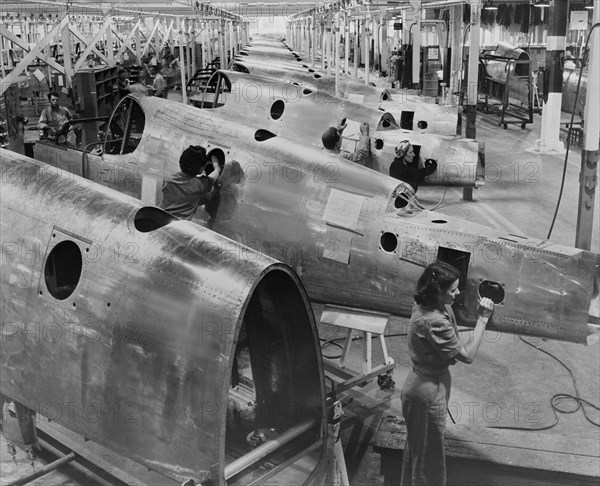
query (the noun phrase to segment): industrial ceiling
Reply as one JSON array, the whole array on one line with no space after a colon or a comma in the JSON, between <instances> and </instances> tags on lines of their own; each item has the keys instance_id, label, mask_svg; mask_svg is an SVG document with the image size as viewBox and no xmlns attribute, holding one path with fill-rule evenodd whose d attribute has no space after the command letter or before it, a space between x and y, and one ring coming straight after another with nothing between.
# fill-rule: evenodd
<instances>
[{"instance_id":1,"label":"industrial ceiling","mask_svg":"<svg viewBox=\"0 0 600 486\"><path fill-rule=\"evenodd\" d=\"M140 12L155 15L173 15L190 17L214 14L216 8L250 20L267 17L283 17L288 18L295 14L317 7L325 8L329 6L348 5L368 5L374 10L397 8L403 5L409 5L411 1L373 0L350 0L318 1L304 0L287 2L275 0L265 0L258 2L240 2L236 0L221 0L217 2L211 2L195 0L106 0L102 1L82 0L0 0L0 16L17 15L27 16L64 14L66 9L74 15L105 15L110 12L114 15L129 14ZM459 1L453 0L439 3L462 3Z\"/></svg>"}]
</instances>

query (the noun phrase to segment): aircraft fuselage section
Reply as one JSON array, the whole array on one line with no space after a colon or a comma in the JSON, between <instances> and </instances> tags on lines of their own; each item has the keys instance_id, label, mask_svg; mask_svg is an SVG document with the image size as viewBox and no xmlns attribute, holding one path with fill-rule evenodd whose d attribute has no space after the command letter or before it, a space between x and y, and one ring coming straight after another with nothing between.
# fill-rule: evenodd
<instances>
[{"instance_id":1,"label":"aircraft fuselage section","mask_svg":"<svg viewBox=\"0 0 600 486\"><path fill-rule=\"evenodd\" d=\"M245 126L211 112L151 98L139 99L146 116L146 127L139 145L139 193L146 202L160 204L162 178L179 171L178 156L188 145L201 144L225 162L218 196L197 212L197 221L220 233L292 266L301 277L312 300L405 316L410 315L414 285L424 266L438 258L453 264L461 270L461 298L456 308L467 323L475 322L478 296L492 296L497 304L493 322L500 330L582 342L597 331L588 325L588 310L597 293L599 258L596 254L518 235L512 235L465 221L421 210L410 203L411 190L402 183L324 151ZM103 163L128 163L129 153L121 156L106 154Z\"/></svg>"},{"instance_id":2,"label":"aircraft fuselage section","mask_svg":"<svg viewBox=\"0 0 600 486\"><path fill-rule=\"evenodd\" d=\"M306 428L284 447L290 458L310 449L307 468L297 477L300 483L320 466L325 430L325 390L318 337L310 304L297 276L286 266L203 227L176 218L159 209L56 168L10 152L2 152L1 230L2 270L0 275L1 345L0 385L2 394L80 434L181 483L189 479L225 486L227 467L252 450L245 435L257 428L274 428L280 433L294 429L300 421ZM242 419L233 390L238 385L240 368L245 371L247 394L257 406ZM245 365L240 365L239 354L246 353Z\"/></svg>"}]
</instances>

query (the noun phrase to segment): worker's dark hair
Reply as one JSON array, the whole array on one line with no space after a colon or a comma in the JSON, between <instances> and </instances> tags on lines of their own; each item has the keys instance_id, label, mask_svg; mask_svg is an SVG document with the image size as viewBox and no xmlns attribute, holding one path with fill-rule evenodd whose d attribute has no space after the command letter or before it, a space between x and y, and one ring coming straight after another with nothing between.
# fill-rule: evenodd
<instances>
[{"instance_id":1,"label":"worker's dark hair","mask_svg":"<svg viewBox=\"0 0 600 486\"><path fill-rule=\"evenodd\" d=\"M328 127L322 135L322 140L323 146L327 149L331 149L335 148L340 138L340 135L336 127Z\"/></svg>"},{"instance_id":2,"label":"worker's dark hair","mask_svg":"<svg viewBox=\"0 0 600 486\"><path fill-rule=\"evenodd\" d=\"M206 149L201 146L197 145L195 146L190 146L186 149L185 149L180 158L179 163L181 170L188 175L193 177L199 174L202 170L207 162L207 158Z\"/></svg>"},{"instance_id":3,"label":"worker's dark hair","mask_svg":"<svg viewBox=\"0 0 600 486\"><path fill-rule=\"evenodd\" d=\"M436 305L439 296L449 288L460 276L459 270L450 265L441 261L436 261L428 266L418 280L414 297L416 303L420 305L431 307Z\"/></svg>"},{"instance_id":4,"label":"worker's dark hair","mask_svg":"<svg viewBox=\"0 0 600 486\"><path fill-rule=\"evenodd\" d=\"M54 91L50 91L47 96L49 101L53 96L57 98L60 98L58 92Z\"/></svg>"}]
</instances>

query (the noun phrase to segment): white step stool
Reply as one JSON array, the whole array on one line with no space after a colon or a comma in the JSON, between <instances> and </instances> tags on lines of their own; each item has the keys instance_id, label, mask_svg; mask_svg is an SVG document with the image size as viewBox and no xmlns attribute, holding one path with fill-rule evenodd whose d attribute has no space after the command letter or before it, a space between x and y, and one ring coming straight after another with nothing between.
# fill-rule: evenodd
<instances>
[{"instance_id":1,"label":"white step stool","mask_svg":"<svg viewBox=\"0 0 600 486\"><path fill-rule=\"evenodd\" d=\"M384 337L385 330L389 320L389 315L347 307L326 305L321 316L321 323L342 327L347 329L342 352L338 366L329 358L324 358L325 370L346 380L335 387L338 392L360 385L379 375L386 373L395 367L394 360L389 357ZM345 366L349 355L354 330L361 333L363 338L362 363L362 374L350 372ZM373 367L372 358L372 338L374 334L379 338L383 356L383 363Z\"/></svg>"}]
</instances>

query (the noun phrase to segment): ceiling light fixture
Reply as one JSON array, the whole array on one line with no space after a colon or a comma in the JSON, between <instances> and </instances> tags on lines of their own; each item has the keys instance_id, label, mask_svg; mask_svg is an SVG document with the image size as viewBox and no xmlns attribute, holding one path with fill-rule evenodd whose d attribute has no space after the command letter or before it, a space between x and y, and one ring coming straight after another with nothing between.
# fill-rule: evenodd
<instances>
[{"instance_id":1,"label":"ceiling light fixture","mask_svg":"<svg viewBox=\"0 0 600 486\"><path fill-rule=\"evenodd\" d=\"M593 0L586 0L584 3L584 7L585 9L589 9L593 10L594 9Z\"/></svg>"},{"instance_id":2,"label":"ceiling light fixture","mask_svg":"<svg viewBox=\"0 0 600 486\"><path fill-rule=\"evenodd\" d=\"M498 7L492 3L494 2L492 1L491 1L483 7L485 8L483 9L488 10L498 10Z\"/></svg>"},{"instance_id":3,"label":"ceiling light fixture","mask_svg":"<svg viewBox=\"0 0 600 486\"><path fill-rule=\"evenodd\" d=\"M549 3L548 0L537 0L539 1L535 2L535 6L538 7L542 8L549 7Z\"/></svg>"}]
</instances>

